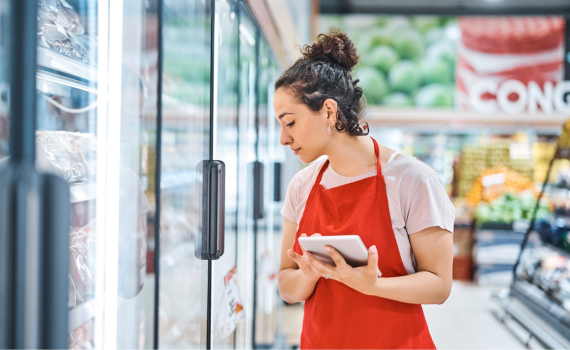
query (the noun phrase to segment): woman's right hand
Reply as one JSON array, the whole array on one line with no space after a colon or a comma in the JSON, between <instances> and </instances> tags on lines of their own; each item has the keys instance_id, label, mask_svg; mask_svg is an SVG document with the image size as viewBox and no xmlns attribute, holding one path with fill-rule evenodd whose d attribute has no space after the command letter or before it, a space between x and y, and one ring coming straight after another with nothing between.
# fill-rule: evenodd
<instances>
[{"instance_id":1,"label":"woman's right hand","mask_svg":"<svg viewBox=\"0 0 570 350\"><path fill-rule=\"evenodd\" d=\"M302 251L303 251L303 255L299 255L292 249L287 249L287 256L294 261L298 265L300 270L307 281L315 283L320 277L312 268L308 260L304 258L305 251L302 246L300 246ZM310 237L317 237L322 236L317 233ZM300 237L307 237L307 235L303 233Z\"/></svg>"}]
</instances>

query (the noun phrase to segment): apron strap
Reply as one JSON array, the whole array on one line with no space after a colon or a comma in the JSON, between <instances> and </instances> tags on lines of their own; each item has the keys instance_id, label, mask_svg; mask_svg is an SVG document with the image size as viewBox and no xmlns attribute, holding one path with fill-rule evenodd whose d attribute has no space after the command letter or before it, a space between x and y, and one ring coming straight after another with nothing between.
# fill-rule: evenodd
<instances>
[{"instance_id":1,"label":"apron strap","mask_svg":"<svg viewBox=\"0 0 570 350\"><path fill-rule=\"evenodd\" d=\"M329 164L329 160L327 159L324 164L323 164L315 181L312 188L308 198L310 198L312 194L314 194L319 186L322 179L322 177ZM305 204L308 205L308 203Z\"/></svg>"},{"instance_id":2,"label":"apron strap","mask_svg":"<svg viewBox=\"0 0 570 350\"><path fill-rule=\"evenodd\" d=\"M374 144L374 148L377 160L377 178L382 182L380 183L384 183L384 180L383 175L381 170L380 159L380 152L379 147L377 141L373 138L371 137L372 140ZM310 192L309 196L314 193L320 184L323 175L329 164L328 158L322 166Z\"/></svg>"}]
</instances>

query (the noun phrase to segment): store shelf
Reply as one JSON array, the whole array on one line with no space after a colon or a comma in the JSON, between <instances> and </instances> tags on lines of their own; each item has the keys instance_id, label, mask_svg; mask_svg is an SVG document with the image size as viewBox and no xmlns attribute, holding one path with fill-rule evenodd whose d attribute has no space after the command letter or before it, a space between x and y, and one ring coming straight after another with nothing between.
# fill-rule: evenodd
<instances>
[{"instance_id":1,"label":"store shelf","mask_svg":"<svg viewBox=\"0 0 570 350\"><path fill-rule=\"evenodd\" d=\"M372 126L375 124L446 124L449 128L473 125L486 125L491 126L495 125L500 126L504 125L517 126L535 126L554 127L559 128L565 120L565 115L556 113L550 114L508 114L504 113L484 114L463 111L459 111L454 109L430 109L408 108L388 108L384 107L368 106L365 120Z\"/></svg>"},{"instance_id":2,"label":"store shelf","mask_svg":"<svg viewBox=\"0 0 570 350\"><path fill-rule=\"evenodd\" d=\"M96 199L96 183L92 182L86 182L84 183L74 183L70 184L70 203L76 203Z\"/></svg>"},{"instance_id":3,"label":"store shelf","mask_svg":"<svg viewBox=\"0 0 570 350\"><path fill-rule=\"evenodd\" d=\"M511 295L517 299L543 320L567 339L570 340L570 312L569 312L557 303L551 300L541 289L527 281L523 280L516 280L511 287Z\"/></svg>"},{"instance_id":4,"label":"store shelf","mask_svg":"<svg viewBox=\"0 0 570 350\"><path fill-rule=\"evenodd\" d=\"M529 310L526 306L519 301L511 298L508 290L502 290L493 294L492 297L501 307L505 314L502 316L498 315L500 321L507 327L510 329L508 319L512 319L525 329L531 336L527 338L525 345L530 348L529 344L532 338L536 338L546 349L565 349L569 348L565 339L558 335L555 335L552 329L537 319L533 312Z\"/></svg>"},{"instance_id":5,"label":"store shelf","mask_svg":"<svg viewBox=\"0 0 570 350\"><path fill-rule=\"evenodd\" d=\"M51 50L40 46L37 51L38 57L38 65L40 68L44 68L53 73L61 73L81 79L85 81L93 82L97 82L97 69L94 67Z\"/></svg>"},{"instance_id":6,"label":"store shelf","mask_svg":"<svg viewBox=\"0 0 570 350\"><path fill-rule=\"evenodd\" d=\"M73 309L69 311L68 326L69 331L71 332L91 319L95 316L95 303L93 299L85 302L81 304Z\"/></svg>"}]
</instances>

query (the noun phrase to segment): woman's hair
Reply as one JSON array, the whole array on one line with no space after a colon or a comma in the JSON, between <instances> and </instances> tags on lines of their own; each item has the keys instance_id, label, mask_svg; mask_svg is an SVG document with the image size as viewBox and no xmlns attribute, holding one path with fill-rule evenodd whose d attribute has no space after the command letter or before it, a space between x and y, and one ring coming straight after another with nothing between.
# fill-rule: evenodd
<instances>
[{"instance_id":1,"label":"woman's hair","mask_svg":"<svg viewBox=\"0 0 570 350\"><path fill-rule=\"evenodd\" d=\"M326 99L334 99L338 105L338 114L335 129L340 132L346 132L351 136L360 136L368 134L368 126L364 132L358 121L363 117L366 104L362 89L356 85L360 80L353 80L351 72L353 67L357 65L359 58L354 45L347 35L334 28L327 34L320 34L316 43L304 46L301 50L303 57L298 59L292 66L287 69L275 83L275 90L282 88L293 93L300 102L305 103L312 111L319 111Z\"/></svg>"}]
</instances>

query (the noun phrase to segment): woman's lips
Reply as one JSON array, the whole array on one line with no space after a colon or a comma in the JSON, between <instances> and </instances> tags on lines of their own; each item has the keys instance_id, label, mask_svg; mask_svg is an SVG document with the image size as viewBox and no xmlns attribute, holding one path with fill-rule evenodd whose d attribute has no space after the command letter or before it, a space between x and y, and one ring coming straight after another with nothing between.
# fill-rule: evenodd
<instances>
[{"instance_id":1,"label":"woman's lips","mask_svg":"<svg viewBox=\"0 0 570 350\"><path fill-rule=\"evenodd\" d=\"M299 152L301 148L297 148L299 149L293 149L294 154L297 155L298 155Z\"/></svg>"}]
</instances>

